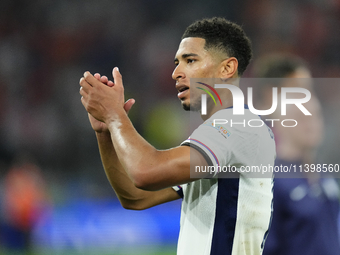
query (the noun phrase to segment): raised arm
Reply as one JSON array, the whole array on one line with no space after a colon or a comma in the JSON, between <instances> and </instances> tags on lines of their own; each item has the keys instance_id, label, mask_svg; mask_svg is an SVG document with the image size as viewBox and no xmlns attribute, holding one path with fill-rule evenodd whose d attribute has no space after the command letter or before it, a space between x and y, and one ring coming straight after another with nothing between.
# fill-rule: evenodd
<instances>
[{"instance_id":1,"label":"raised arm","mask_svg":"<svg viewBox=\"0 0 340 255\"><path fill-rule=\"evenodd\" d=\"M88 114L91 125L95 132L97 140L102 163L107 177L123 207L127 209L139 210L148 208L162 203L171 201L180 198L176 191L171 188L169 188L154 192L146 191L136 188L124 169L119 160L116 153L111 140L111 136L106 124L95 119L92 115ZM108 81L107 77L96 74L94 76L100 81L111 87L114 85L111 81ZM124 104L124 109L127 113L134 103L133 98Z\"/></svg>"},{"instance_id":2,"label":"raised arm","mask_svg":"<svg viewBox=\"0 0 340 255\"><path fill-rule=\"evenodd\" d=\"M140 189L152 191L161 190L173 186L194 181L190 177L190 167L196 165L205 166L207 163L203 156L197 151L186 146L181 146L167 150L161 151L156 149L140 136L134 128L124 109L124 90L122 82L122 77L116 67L113 71L115 86L111 87L106 86L97 80L87 71L80 81L82 98L82 102L87 111L97 119L105 123L108 127L110 131L112 143L121 164L132 181L133 185Z\"/></svg>"},{"instance_id":3,"label":"raised arm","mask_svg":"<svg viewBox=\"0 0 340 255\"><path fill-rule=\"evenodd\" d=\"M171 188L164 189L157 191L148 191L142 190L136 187L131 180L124 169L118 158L112 143L110 133L108 132L104 132L100 133L96 132L96 135L98 143L101 158L104 169L108 179L123 207L127 209L139 210L148 208L156 205L174 200L180 198L176 191Z\"/></svg>"}]
</instances>

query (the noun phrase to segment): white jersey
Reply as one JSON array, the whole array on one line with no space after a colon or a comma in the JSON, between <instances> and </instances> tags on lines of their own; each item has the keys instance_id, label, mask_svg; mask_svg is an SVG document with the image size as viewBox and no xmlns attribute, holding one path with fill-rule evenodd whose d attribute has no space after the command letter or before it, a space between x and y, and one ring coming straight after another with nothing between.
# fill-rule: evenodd
<instances>
[{"instance_id":1,"label":"white jersey","mask_svg":"<svg viewBox=\"0 0 340 255\"><path fill-rule=\"evenodd\" d=\"M245 109L245 115L239 116L232 115L232 108L227 108L216 113L196 129L192 134L182 145L188 145L200 151L206 159L209 165L226 166L232 166L240 172L239 178L218 178L202 179L173 188L183 197L181 212L181 225L177 250L177 255L206 255L210 254L217 255L262 255L263 245L270 225L272 202L272 178L249 178L249 174L240 170L247 166L274 165L275 155L275 143L270 129L265 124L261 127L248 127L248 120L257 119L250 124L259 126L260 118ZM227 124L213 126L215 119L228 120ZM231 125L231 120L235 123L246 123Z\"/></svg>"}]
</instances>

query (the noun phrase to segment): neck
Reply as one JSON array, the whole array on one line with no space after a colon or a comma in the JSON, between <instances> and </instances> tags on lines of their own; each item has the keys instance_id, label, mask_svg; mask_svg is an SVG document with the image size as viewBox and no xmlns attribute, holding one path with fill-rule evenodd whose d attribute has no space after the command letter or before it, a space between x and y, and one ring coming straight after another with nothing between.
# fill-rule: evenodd
<instances>
[{"instance_id":1,"label":"neck","mask_svg":"<svg viewBox=\"0 0 340 255\"><path fill-rule=\"evenodd\" d=\"M233 95L232 93L229 89L225 89L216 89L221 99L222 105L219 102L219 101L215 104L212 100L208 100L207 105L207 114L205 115L201 115L201 117L204 121L208 119L214 114L219 111L233 106ZM230 84L239 87L239 78L237 77L235 78L231 78L224 81L220 79L219 79L214 83L217 84Z\"/></svg>"},{"instance_id":2,"label":"neck","mask_svg":"<svg viewBox=\"0 0 340 255\"><path fill-rule=\"evenodd\" d=\"M213 105L209 105L209 103L207 108L210 110L207 110L207 114L205 115L201 115L201 117L204 121L208 119L214 114L219 111L230 107L233 106L232 99L232 98L227 99L222 99L223 104L221 105L219 104L215 105L212 103Z\"/></svg>"}]
</instances>

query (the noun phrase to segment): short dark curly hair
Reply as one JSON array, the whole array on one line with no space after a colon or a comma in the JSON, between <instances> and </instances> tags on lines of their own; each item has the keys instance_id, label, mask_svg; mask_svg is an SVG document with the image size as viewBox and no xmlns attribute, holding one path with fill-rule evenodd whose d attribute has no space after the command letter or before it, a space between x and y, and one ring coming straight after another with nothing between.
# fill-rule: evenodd
<instances>
[{"instance_id":1,"label":"short dark curly hair","mask_svg":"<svg viewBox=\"0 0 340 255\"><path fill-rule=\"evenodd\" d=\"M213 48L220 50L224 52L230 57L235 57L238 61L238 74L241 76L246 69L252 57L251 41L246 35L242 28L237 24L220 17L213 17L215 18L205 19L199 20L188 26L183 35L182 39L190 37L197 37L205 39L205 49L209 50Z\"/></svg>"}]
</instances>

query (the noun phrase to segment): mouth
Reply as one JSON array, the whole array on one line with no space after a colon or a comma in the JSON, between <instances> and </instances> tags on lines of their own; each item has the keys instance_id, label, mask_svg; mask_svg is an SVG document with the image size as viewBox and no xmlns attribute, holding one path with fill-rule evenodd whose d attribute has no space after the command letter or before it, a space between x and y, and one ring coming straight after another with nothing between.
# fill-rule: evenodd
<instances>
[{"instance_id":1,"label":"mouth","mask_svg":"<svg viewBox=\"0 0 340 255\"><path fill-rule=\"evenodd\" d=\"M179 93L178 94L178 98L181 99L186 96L186 95L189 91L189 87L185 85L176 85L176 88Z\"/></svg>"}]
</instances>

